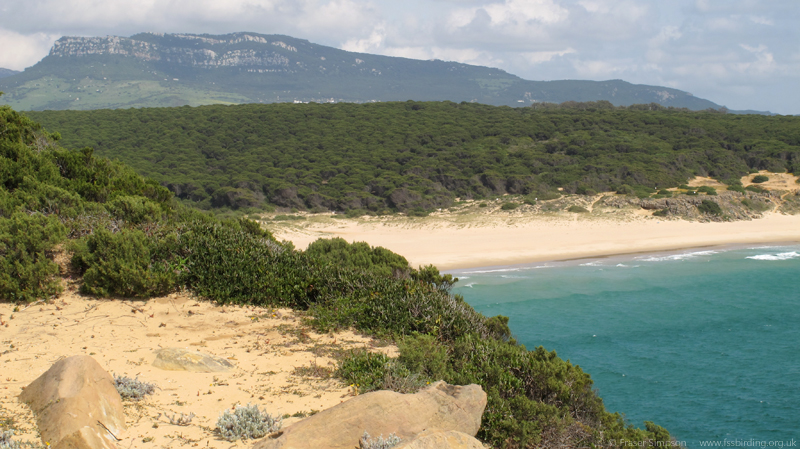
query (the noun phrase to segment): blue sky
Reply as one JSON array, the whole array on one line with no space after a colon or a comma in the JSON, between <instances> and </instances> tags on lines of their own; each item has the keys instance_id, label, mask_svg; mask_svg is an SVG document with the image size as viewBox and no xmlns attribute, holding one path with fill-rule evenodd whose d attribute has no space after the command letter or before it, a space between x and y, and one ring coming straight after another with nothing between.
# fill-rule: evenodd
<instances>
[{"instance_id":1,"label":"blue sky","mask_svg":"<svg viewBox=\"0 0 800 449\"><path fill-rule=\"evenodd\" d=\"M800 3L796 0L410 0L399 1L297 0L0 0L0 67L22 70L44 57L55 40L64 35L82 36L129 35L144 31L204 33L251 32L288 35L347 50L424 59L435 58L496 67L530 80L577 79L623 79L630 82L674 87L733 109L767 110L784 114L800 114Z\"/></svg>"}]
</instances>

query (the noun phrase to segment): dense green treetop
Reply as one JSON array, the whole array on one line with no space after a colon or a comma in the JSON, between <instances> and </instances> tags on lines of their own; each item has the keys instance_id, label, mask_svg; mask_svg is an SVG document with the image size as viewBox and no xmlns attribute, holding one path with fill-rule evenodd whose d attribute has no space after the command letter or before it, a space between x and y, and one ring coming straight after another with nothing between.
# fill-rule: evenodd
<instances>
[{"instance_id":1,"label":"dense green treetop","mask_svg":"<svg viewBox=\"0 0 800 449\"><path fill-rule=\"evenodd\" d=\"M166 186L183 200L201 207L261 207L268 203L286 207L346 210L354 209L391 210L430 209L450 205L455 197L480 198L506 193L537 193L561 187L568 193L617 190L622 186L676 187L696 175L711 176L731 185L752 169L800 172L800 118L784 116L732 115L715 111L695 112L642 104L619 109L606 102L565 104L559 107L515 108L445 102L404 102L367 104L283 104L82 111L29 112L29 116L62 133L64 144L74 147L92 146L99 155L119 160Z\"/></svg>"}]
</instances>

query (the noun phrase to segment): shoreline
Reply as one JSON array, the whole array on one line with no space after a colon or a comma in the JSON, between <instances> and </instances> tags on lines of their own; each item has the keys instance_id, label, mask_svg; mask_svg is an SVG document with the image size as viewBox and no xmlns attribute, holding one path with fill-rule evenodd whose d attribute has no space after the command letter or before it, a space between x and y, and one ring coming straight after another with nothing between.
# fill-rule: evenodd
<instances>
[{"instance_id":1,"label":"shoreline","mask_svg":"<svg viewBox=\"0 0 800 449\"><path fill-rule=\"evenodd\" d=\"M762 248L783 247L788 247L800 245L800 241L784 241L782 242L766 242L732 243L727 244L694 246L652 251L638 251L622 253L599 255L562 259L527 261L523 262L497 265L466 267L443 269L442 273L465 275L472 273L483 273L495 271L516 271L520 269L524 269L536 264L535 268L549 268L556 267L560 268L587 264L583 263L590 261L589 265L600 261L617 262L626 262L641 256L654 256L659 257L663 256L711 252L715 253L753 248L753 245L768 245Z\"/></svg>"},{"instance_id":2,"label":"shoreline","mask_svg":"<svg viewBox=\"0 0 800 449\"><path fill-rule=\"evenodd\" d=\"M623 217L584 216L562 214L551 216L528 216L486 215L466 217L441 214L423 219L391 218L318 220L270 227L277 238L292 241L296 247L304 249L317 238L341 237L350 242L365 241L373 246L382 246L407 258L412 266L432 264L444 272L474 268L506 266L530 263L564 261L723 246L758 244L791 244L800 242L800 215L785 215L777 213L766 213L763 218L746 221L700 223L681 220L667 220L632 214Z\"/></svg>"}]
</instances>

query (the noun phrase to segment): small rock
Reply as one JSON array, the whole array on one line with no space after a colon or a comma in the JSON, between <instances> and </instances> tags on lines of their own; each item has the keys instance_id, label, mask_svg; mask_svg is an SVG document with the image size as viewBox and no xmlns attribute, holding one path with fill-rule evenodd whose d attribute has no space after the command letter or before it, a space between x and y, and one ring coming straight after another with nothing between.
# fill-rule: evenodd
<instances>
[{"instance_id":1,"label":"small rock","mask_svg":"<svg viewBox=\"0 0 800 449\"><path fill-rule=\"evenodd\" d=\"M232 369L234 365L222 358L199 352L176 348L164 348L156 352L156 359L153 363L153 366L164 370L177 371L184 371L205 373L220 372L226 372Z\"/></svg>"}]
</instances>

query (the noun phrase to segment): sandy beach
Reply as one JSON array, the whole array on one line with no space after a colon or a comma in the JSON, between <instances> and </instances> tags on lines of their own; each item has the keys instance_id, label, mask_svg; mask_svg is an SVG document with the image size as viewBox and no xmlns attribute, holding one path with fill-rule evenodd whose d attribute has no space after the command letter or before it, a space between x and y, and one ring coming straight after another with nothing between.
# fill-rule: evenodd
<instances>
[{"instance_id":1,"label":"sandy beach","mask_svg":"<svg viewBox=\"0 0 800 449\"><path fill-rule=\"evenodd\" d=\"M359 219L332 219L328 217L311 217L303 221L271 223L267 226L280 239L292 241L297 248L304 248L318 238L340 237L350 241L364 241L374 246L382 246L406 257L413 266L432 264L443 270L627 254L735 244L755 244L800 242L800 215L786 215L775 212L766 212L763 218L746 221L720 222L698 222L654 217L644 211L630 211L583 214L561 213L546 215L527 215L513 211L466 215L438 213L422 218L400 217L363 217Z\"/></svg>"}]
</instances>

